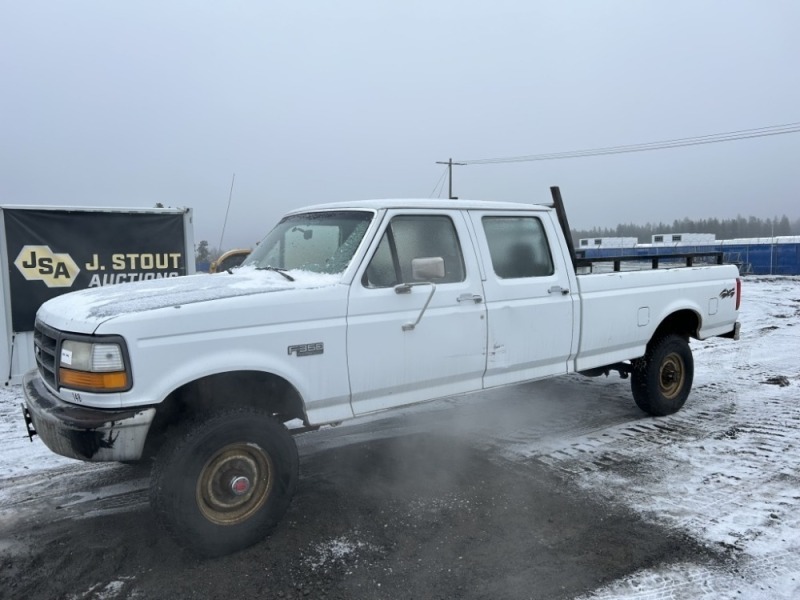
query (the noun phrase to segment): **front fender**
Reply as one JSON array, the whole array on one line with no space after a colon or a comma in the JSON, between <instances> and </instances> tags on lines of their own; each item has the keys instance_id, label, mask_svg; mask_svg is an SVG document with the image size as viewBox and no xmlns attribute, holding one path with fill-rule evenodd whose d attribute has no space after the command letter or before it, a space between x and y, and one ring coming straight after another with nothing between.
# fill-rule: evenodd
<instances>
[{"instance_id":1,"label":"front fender","mask_svg":"<svg viewBox=\"0 0 800 600\"><path fill-rule=\"evenodd\" d=\"M154 327L143 337L128 343L134 385L130 391L120 394L120 407L160 403L175 390L189 383L208 376L237 371L253 371L267 373L283 378L297 390L303 402L305 412L311 422L329 422L352 417L346 350L346 326L343 318L326 318L302 322L226 327L220 316L211 328L182 335L175 335L168 331L161 333ZM304 346L314 346L314 352L297 351ZM232 320L235 316L227 312L226 317Z\"/></svg>"}]
</instances>

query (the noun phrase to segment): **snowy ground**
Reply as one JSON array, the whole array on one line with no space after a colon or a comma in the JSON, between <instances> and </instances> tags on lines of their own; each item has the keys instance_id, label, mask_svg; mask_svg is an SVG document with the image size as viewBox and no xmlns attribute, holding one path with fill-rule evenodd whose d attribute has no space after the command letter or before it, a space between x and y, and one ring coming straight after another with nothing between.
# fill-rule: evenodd
<instances>
[{"instance_id":1,"label":"snowy ground","mask_svg":"<svg viewBox=\"0 0 800 600\"><path fill-rule=\"evenodd\" d=\"M737 595L743 598L800 598L800 366L800 279L747 278L741 315L743 335L739 343L732 345L718 339L694 348L696 371L693 396L685 409L673 417L614 427L550 448L531 446L516 450L575 475L586 490L626 504L649 517L689 531L696 539L729 549L731 562L728 568L709 569L690 565L679 565L635 574L589 596L593 598L717 598ZM623 465L635 462L635 467L628 472Z\"/></svg>"},{"instance_id":2,"label":"snowy ground","mask_svg":"<svg viewBox=\"0 0 800 600\"><path fill-rule=\"evenodd\" d=\"M486 405L500 397L523 396L520 387L438 402L396 412L390 419L363 420L338 429L336 434L297 438L302 455L361 441L429 429L443 411L447 411L449 426L467 429L471 443L490 450L493 460L540 464L579 486L588 496L629 507L648 520L681 531L727 558L721 563L655 565L582 596L583 600L632 599L800 598L800 304L800 278L747 278L744 282L741 341L715 340L693 344L696 367L694 389L686 406L678 415L657 419L642 417L631 404L627 381L569 377L529 388L542 395L564 396L561 404L536 400L536 414L525 420L487 415ZM32 498L50 494L59 508L77 507L91 498L94 511L144 505L146 478L118 481L119 466L82 464L53 455L37 439L32 445L24 435L20 411L21 389L12 386L0 391L0 551L13 552L14 541L4 533L18 509ZM368 543L355 537L320 540L319 560L334 561L345 547L350 555L368 548ZM133 585L124 579L99 583L96 589L73 593L73 598L131 598L116 593Z\"/></svg>"}]
</instances>

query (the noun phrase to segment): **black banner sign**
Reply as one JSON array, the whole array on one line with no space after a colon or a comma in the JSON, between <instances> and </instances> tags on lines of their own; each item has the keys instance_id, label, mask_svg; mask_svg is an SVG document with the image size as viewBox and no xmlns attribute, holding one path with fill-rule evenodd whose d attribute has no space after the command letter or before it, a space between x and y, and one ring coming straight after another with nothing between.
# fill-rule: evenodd
<instances>
[{"instance_id":1,"label":"black banner sign","mask_svg":"<svg viewBox=\"0 0 800 600\"><path fill-rule=\"evenodd\" d=\"M13 331L33 331L36 311L43 302L64 293L91 287L183 275L187 273L183 214L162 214L131 212L102 212L66 210L14 209L4 208Z\"/></svg>"}]
</instances>

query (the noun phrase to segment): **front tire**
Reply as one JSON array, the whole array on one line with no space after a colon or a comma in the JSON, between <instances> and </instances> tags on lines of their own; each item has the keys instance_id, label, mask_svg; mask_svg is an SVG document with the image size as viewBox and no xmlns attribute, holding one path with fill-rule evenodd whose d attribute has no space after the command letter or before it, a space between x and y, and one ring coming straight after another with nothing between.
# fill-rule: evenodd
<instances>
[{"instance_id":1,"label":"front tire","mask_svg":"<svg viewBox=\"0 0 800 600\"><path fill-rule=\"evenodd\" d=\"M299 460L294 440L283 425L262 412L251 409L224 411L202 421L190 422L177 428L157 454L151 478L150 503L158 522L179 544L196 553L205 556L218 556L241 550L263 539L282 517L289 506L299 475Z\"/></svg>"},{"instance_id":2,"label":"front tire","mask_svg":"<svg viewBox=\"0 0 800 600\"><path fill-rule=\"evenodd\" d=\"M693 380L693 356L687 339L681 335L671 334L652 341L648 346L645 356L634 361L631 382L632 393L637 406L645 412L654 416L665 416L677 412L685 403L690 392Z\"/></svg>"}]
</instances>

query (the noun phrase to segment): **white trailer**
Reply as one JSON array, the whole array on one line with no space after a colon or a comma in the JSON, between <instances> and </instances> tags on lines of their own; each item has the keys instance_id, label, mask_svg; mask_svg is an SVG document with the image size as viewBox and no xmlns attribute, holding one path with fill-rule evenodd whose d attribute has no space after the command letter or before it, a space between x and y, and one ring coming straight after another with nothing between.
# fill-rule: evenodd
<instances>
[{"instance_id":1,"label":"white trailer","mask_svg":"<svg viewBox=\"0 0 800 600\"><path fill-rule=\"evenodd\" d=\"M634 237L601 237L597 238L583 238L579 240L579 249L584 249L620 248L634 248L638 242L638 238Z\"/></svg>"},{"instance_id":2,"label":"white trailer","mask_svg":"<svg viewBox=\"0 0 800 600\"><path fill-rule=\"evenodd\" d=\"M652 245L705 245L703 244L713 245L716 241L715 234L707 233L664 233L652 235Z\"/></svg>"}]
</instances>

